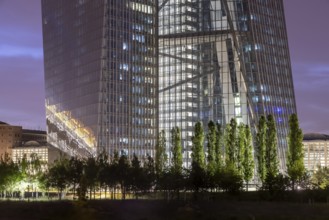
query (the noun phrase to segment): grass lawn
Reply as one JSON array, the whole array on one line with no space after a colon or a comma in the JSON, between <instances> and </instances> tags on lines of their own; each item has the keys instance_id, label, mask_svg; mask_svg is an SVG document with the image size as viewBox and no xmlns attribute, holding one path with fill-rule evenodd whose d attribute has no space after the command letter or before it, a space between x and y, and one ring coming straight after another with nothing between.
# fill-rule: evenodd
<instances>
[{"instance_id":1,"label":"grass lawn","mask_svg":"<svg viewBox=\"0 0 329 220\"><path fill-rule=\"evenodd\" d=\"M109 201L111 200L96 200L85 202L64 201L42 202L24 202L4 201L0 202L0 219L17 220L38 220L58 220L75 219L79 220L100 219L144 220L171 219L198 219L213 220L217 219L242 220L247 219L254 220L261 219L272 220L283 219L292 220L296 219L300 220L305 219L329 219L329 204L304 204L290 203L246 201L201 201L188 203L181 201L143 200Z\"/></svg>"}]
</instances>

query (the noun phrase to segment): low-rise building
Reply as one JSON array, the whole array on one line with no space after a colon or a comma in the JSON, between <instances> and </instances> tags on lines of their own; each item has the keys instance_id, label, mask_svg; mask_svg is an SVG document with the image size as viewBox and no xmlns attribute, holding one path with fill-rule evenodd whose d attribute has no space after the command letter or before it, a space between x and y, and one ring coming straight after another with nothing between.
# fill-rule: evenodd
<instances>
[{"instance_id":1,"label":"low-rise building","mask_svg":"<svg viewBox=\"0 0 329 220\"><path fill-rule=\"evenodd\" d=\"M6 123L0 121L0 156L6 154L6 153L10 155L11 155L12 151L12 148L20 145L21 144L22 128L21 126L13 126Z\"/></svg>"},{"instance_id":2,"label":"low-rise building","mask_svg":"<svg viewBox=\"0 0 329 220\"><path fill-rule=\"evenodd\" d=\"M27 160L31 160L31 156L34 154L37 155L40 161L46 164L50 164L60 157L61 151L51 146L45 142L31 141L29 141L18 147L13 148L12 151L12 155L13 161L17 163L17 162L22 160L25 156Z\"/></svg>"},{"instance_id":3,"label":"low-rise building","mask_svg":"<svg viewBox=\"0 0 329 220\"><path fill-rule=\"evenodd\" d=\"M304 134L303 142L304 148L304 161L305 167L308 171L312 171L316 170L318 166L324 167L325 166L329 166L329 135L316 133L306 133L308 134Z\"/></svg>"},{"instance_id":4,"label":"low-rise building","mask_svg":"<svg viewBox=\"0 0 329 220\"><path fill-rule=\"evenodd\" d=\"M0 155L8 154L12 158L15 163L23 159L24 154L29 161L32 154L36 154L41 161L48 164L52 163L57 159L58 159L61 153L60 150L51 146L47 142L47 136L45 131L37 130L24 129L20 126L14 126L0 121Z\"/></svg>"}]
</instances>

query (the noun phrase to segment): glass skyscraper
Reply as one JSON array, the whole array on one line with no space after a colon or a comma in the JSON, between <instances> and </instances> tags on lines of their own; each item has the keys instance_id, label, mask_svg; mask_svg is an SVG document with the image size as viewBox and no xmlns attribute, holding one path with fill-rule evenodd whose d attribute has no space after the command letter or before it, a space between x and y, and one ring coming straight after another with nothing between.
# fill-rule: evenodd
<instances>
[{"instance_id":1,"label":"glass skyscraper","mask_svg":"<svg viewBox=\"0 0 329 220\"><path fill-rule=\"evenodd\" d=\"M84 156L95 155L104 150L111 154L115 151L122 152L129 155L135 154L142 157L148 154L154 157L154 148L158 126L157 90L158 80L157 13L156 14L157 1L151 0L134 1L130 0L42 0L42 15L43 23L46 106L48 141L55 146L72 155Z\"/></svg>"},{"instance_id":2,"label":"glass skyscraper","mask_svg":"<svg viewBox=\"0 0 329 220\"><path fill-rule=\"evenodd\" d=\"M286 140L289 115L296 112L292 77L282 0L42 0L46 91L46 104L49 142L73 154L86 155L96 153L104 149L110 153L116 150L139 156L153 155L158 130L165 130L169 141L170 131L175 125L182 129L182 142L186 166L188 163L192 144L193 128L196 122L201 121L205 127L210 120L220 123L224 126L234 117L237 121L250 125L254 134L259 116L273 114L276 120L278 133L279 155L282 167L284 167L287 144Z\"/></svg>"},{"instance_id":3,"label":"glass skyscraper","mask_svg":"<svg viewBox=\"0 0 329 220\"><path fill-rule=\"evenodd\" d=\"M168 136L172 127L177 126L182 129L183 146L186 160L188 162L192 143L193 127L197 121L201 121L206 128L208 122L212 120L223 125L229 122L232 117L236 118L238 123L242 122L250 125L255 134L259 116L273 114L276 120L281 168L285 167L285 156L287 145L286 141L289 115L296 112L292 77L283 7L283 0L159 0L159 17L159 128L165 130Z\"/></svg>"}]
</instances>

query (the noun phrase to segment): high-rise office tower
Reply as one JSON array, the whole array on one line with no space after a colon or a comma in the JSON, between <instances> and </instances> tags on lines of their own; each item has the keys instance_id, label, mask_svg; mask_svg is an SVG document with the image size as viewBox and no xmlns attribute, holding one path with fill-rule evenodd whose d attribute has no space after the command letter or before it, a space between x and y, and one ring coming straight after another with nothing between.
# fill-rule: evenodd
<instances>
[{"instance_id":1,"label":"high-rise office tower","mask_svg":"<svg viewBox=\"0 0 329 220\"><path fill-rule=\"evenodd\" d=\"M42 7L46 101L46 106L48 141L55 146L72 155L84 156L93 155L104 150L111 154L116 150L130 155L135 154L142 157L149 154L153 157L156 133L158 128L157 97L158 76L157 43L157 1L151 0L42 0Z\"/></svg>"},{"instance_id":2,"label":"high-rise office tower","mask_svg":"<svg viewBox=\"0 0 329 220\"><path fill-rule=\"evenodd\" d=\"M220 123L224 126L234 117L239 122L249 124L255 134L257 121L261 115L273 114L277 123L279 153L282 169L285 164L286 140L289 114L296 112L287 38L282 0L79 0L42 0L44 41L46 93L46 104L49 142L72 154L86 155L95 153L105 149L110 153L116 150L140 156L153 153L157 131L164 129L169 140L170 130L176 126L182 129L182 141L186 162L188 162L194 125L197 121L202 121L205 127L210 120Z\"/></svg>"},{"instance_id":3,"label":"high-rise office tower","mask_svg":"<svg viewBox=\"0 0 329 220\"><path fill-rule=\"evenodd\" d=\"M242 122L250 125L254 133L260 116L272 114L276 120L281 168L285 167L285 156L287 145L288 116L296 111L284 13L282 0L159 0L158 8L159 20L159 128L165 130L168 136L172 127L177 126L182 129L183 146L186 160L189 156L192 143L193 127L197 121L203 122L205 129L210 119L223 125L229 122L232 117L236 118L238 123Z\"/></svg>"}]
</instances>

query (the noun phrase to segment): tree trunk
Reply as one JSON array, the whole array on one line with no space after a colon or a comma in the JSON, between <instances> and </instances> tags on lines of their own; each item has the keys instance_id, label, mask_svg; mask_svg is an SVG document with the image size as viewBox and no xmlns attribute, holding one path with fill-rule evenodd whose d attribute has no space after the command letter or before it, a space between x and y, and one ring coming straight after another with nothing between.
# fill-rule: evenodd
<instances>
[{"instance_id":1,"label":"tree trunk","mask_svg":"<svg viewBox=\"0 0 329 220\"><path fill-rule=\"evenodd\" d=\"M126 198L126 196L125 187L122 187L122 190L123 200L127 199Z\"/></svg>"},{"instance_id":2,"label":"tree trunk","mask_svg":"<svg viewBox=\"0 0 329 220\"><path fill-rule=\"evenodd\" d=\"M62 198L62 192L61 188L58 192L59 200L63 199Z\"/></svg>"},{"instance_id":3,"label":"tree trunk","mask_svg":"<svg viewBox=\"0 0 329 220\"><path fill-rule=\"evenodd\" d=\"M49 187L47 187L47 193L48 201L50 199L49 192Z\"/></svg>"},{"instance_id":4,"label":"tree trunk","mask_svg":"<svg viewBox=\"0 0 329 220\"><path fill-rule=\"evenodd\" d=\"M76 187L76 183L74 181L73 190L73 199L75 199L75 195Z\"/></svg>"}]
</instances>

